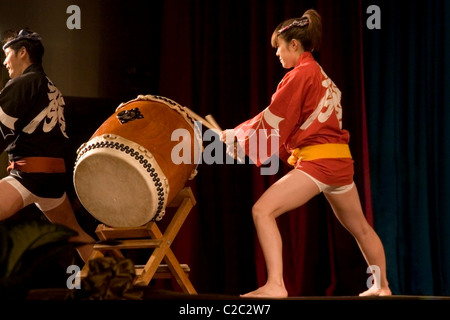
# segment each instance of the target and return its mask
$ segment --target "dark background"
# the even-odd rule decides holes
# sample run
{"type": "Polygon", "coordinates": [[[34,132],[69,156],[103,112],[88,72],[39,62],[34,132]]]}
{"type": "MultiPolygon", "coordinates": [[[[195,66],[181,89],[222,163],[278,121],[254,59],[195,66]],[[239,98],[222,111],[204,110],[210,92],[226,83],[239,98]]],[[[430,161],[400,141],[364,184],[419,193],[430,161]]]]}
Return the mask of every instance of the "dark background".
{"type": "MultiPolygon", "coordinates": [[[[450,119],[445,93],[449,92],[449,27],[450,4],[446,1],[412,1],[408,2],[352,0],[280,1],[225,0],[95,1],[18,0],[0,3],[0,31],[29,27],[41,34],[45,48],[44,69],[65,96],[68,130],[72,140],[67,159],[69,167],[73,167],[76,151],[121,103],[134,98],[139,94],[155,94],[167,97],[203,116],[211,113],[223,128],[232,128],[255,115],[267,106],[284,72],[270,44],[270,37],[275,27],[286,18],[299,17],[309,8],[317,8],[323,19],[323,48],[314,56],[343,93],[344,126],[351,134],[350,148],[355,159],[355,178],[366,215],[383,241],[387,258],[388,276],[393,294],[430,295],[450,295],[450,241],[448,235],[450,224],[448,192],[449,129],[447,123],[450,119]],[[70,4],[77,4],[81,10],[81,29],[68,30],[65,23],[71,14],[65,11],[70,4]],[[381,9],[381,29],[369,29],[365,24],[371,14],[365,11],[374,3],[381,9]]],[[[265,281],[265,268],[255,235],[251,214],[252,205],[265,189],[288,169],[284,167],[274,176],[261,176],[258,168],[248,163],[231,165],[200,165],[196,178],[189,182],[195,193],[197,204],[180,231],[173,245],[176,256],[191,267],[191,279],[198,293],[237,294],[254,289],[265,281]]],[[[321,194],[301,208],[281,216],[278,220],[284,243],[285,281],[290,295],[354,295],[366,289],[366,264],[353,238],[336,220],[321,194]]],[[[68,188],[81,222],[92,233],[97,223],[78,203],[69,176],[68,188]]],[[[2,84],[8,80],[6,70],[2,67],[2,84]]]]}

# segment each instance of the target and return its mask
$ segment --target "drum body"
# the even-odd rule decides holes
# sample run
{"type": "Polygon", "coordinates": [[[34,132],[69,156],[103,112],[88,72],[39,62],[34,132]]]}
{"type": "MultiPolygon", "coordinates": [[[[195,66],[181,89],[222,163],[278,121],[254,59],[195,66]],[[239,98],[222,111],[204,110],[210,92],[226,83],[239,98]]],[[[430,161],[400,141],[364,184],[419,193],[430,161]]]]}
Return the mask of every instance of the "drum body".
{"type": "Polygon", "coordinates": [[[187,180],[192,179],[196,173],[196,162],[194,157],[198,154],[201,143],[195,129],[194,122],[179,104],[167,98],[155,96],[138,96],[138,98],[122,104],[115,111],[97,130],[89,140],[78,149],[73,176],[75,190],[80,201],[87,211],[98,220],[111,227],[131,227],[140,226],[150,221],[159,220],[163,217],[166,207],[184,186],[187,180]],[[172,141],[172,133],[182,128],[187,135],[183,136],[183,144],[191,153],[191,160],[176,164],[172,159],[172,151],[181,141],[172,141]]]}

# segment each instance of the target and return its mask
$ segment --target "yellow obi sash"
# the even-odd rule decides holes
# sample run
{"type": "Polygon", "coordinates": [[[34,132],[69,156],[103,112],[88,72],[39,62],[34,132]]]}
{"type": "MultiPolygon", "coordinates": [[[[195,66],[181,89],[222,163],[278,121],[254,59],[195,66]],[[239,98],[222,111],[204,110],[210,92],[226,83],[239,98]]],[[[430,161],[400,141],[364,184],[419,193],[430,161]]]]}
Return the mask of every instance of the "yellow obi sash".
{"type": "Polygon", "coordinates": [[[308,146],[301,148],[297,148],[292,151],[291,155],[287,160],[290,165],[293,166],[299,161],[310,161],[318,159],[329,158],[352,158],[350,150],[348,144],[341,144],[330,143],[326,144],[323,144],[308,146]]]}

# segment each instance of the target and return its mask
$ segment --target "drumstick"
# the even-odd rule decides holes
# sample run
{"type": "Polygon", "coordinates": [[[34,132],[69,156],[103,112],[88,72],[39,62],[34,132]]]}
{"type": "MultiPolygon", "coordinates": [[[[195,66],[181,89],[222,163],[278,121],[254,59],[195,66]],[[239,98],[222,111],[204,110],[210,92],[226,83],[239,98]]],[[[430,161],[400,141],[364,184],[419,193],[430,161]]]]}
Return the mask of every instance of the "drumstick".
{"type": "Polygon", "coordinates": [[[211,114],[210,114],[205,117],[206,119],[207,120],[219,130],[222,131],[221,127],[220,127],[211,114]]]}

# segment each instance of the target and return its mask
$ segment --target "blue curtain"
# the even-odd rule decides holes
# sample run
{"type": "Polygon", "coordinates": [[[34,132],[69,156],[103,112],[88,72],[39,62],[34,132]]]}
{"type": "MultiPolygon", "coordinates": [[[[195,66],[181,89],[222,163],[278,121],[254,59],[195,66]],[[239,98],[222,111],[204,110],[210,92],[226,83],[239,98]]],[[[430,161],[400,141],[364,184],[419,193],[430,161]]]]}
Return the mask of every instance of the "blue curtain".
{"type": "Polygon", "coordinates": [[[365,77],[373,209],[375,227],[385,246],[390,285],[395,294],[429,295],[450,295],[450,218],[449,193],[450,171],[448,167],[450,160],[450,103],[445,99],[450,90],[450,1],[367,1],[363,0],[363,8],[376,4],[381,10],[381,29],[364,28],[364,45],[365,77]]]}

